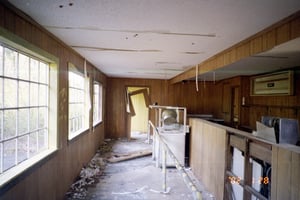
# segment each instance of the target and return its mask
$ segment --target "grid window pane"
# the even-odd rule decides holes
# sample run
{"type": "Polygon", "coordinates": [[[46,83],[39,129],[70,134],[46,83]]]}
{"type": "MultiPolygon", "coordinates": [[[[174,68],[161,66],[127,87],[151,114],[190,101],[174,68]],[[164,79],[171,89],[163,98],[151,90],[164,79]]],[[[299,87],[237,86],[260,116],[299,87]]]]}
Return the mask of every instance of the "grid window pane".
{"type": "Polygon", "coordinates": [[[34,83],[30,83],[30,106],[37,106],[38,104],[39,95],[38,92],[39,85],[34,83]]]}
{"type": "Polygon", "coordinates": [[[30,126],[29,130],[30,132],[33,131],[37,130],[38,126],[38,108],[31,108],[30,111],[30,124],[29,128],[30,126]]]}
{"type": "Polygon", "coordinates": [[[19,109],[18,118],[18,134],[21,135],[27,133],[28,133],[29,129],[28,131],[29,125],[29,109],[19,109]]]}
{"type": "Polygon", "coordinates": [[[39,85],[39,99],[38,99],[40,107],[41,106],[47,106],[48,102],[48,86],[46,85],[39,85]]]}
{"type": "Polygon", "coordinates": [[[102,90],[103,88],[101,83],[96,82],[94,83],[94,87],[93,104],[93,120],[94,124],[102,121],[102,90]]]}
{"type": "Polygon", "coordinates": [[[25,136],[18,138],[18,148],[17,155],[18,153],[17,159],[18,157],[18,163],[19,163],[27,159],[28,157],[28,135],[25,135],[25,136]]]}
{"type": "Polygon", "coordinates": [[[4,107],[7,108],[16,107],[17,105],[17,87],[18,85],[16,80],[6,79],[4,79],[4,107]]]}
{"type": "Polygon", "coordinates": [[[4,121],[3,119],[4,126],[4,130],[3,128],[4,134],[4,139],[8,139],[13,137],[16,136],[16,110],[5,110],[4,113],[4,121]]]}
{"type": "Polygon", "coordinates": [[[25,55],[21,54],[19,54],[19,78],[25,80],[29,80],[29,57],[25,55]]]}
{"type": "Polygon", "coordinates": [[[39,81],[42,83],[43,83],[47,84],[48,82],[48,73],[47,66],[48,68],[47,64],[41,62],[40,65],[39,81]]]}
{"type": "Polygon", "coordinates": [[[29,95],[28,95],[30,90],[29,88],[29,84],[28,82],[20,81],[19,82],[19,93],[18,98],[19,102],[17,103],[19,103],[19,107],[28,107],[29,105],[29,95]]]}
{"type": "Polygon", "coordinates": [[[12,140],[10,140],[6,142],[3,143],[3,169],[4,171],[14,166],[15,166],[16,150],[16,139],[12,140]]]}
{"type": "Polygon", "coordinates": [[[36,60],[31,58],[30,61],[30,80],[34,82],[38,82],[39,76],[39,61],[36,60]]]}
{"type": "Polygon", "coordinates": [[[48,114],[49,76],[49,66],[48,64],[37,59],[12,49],[3,47],[0,43],[0,174],[6,171],[25,160],[29,159],[38,153],[49,148],[48,141],[49,134],[48,131],[48,114]]]}
{"type": "Polygon", "coordinates": [[[3,75],[3,66],[4,54],[3,56],[4,52],[4,49],[1,45],[0,48],[0,75],[3,75]]]}
{"type": "Polygon", "coordinates": [[[38,151],[37,146],[38,142],[37,144],[37,132],[32,132],[34,133],[29,134],[29,156],[31,157],[37,154],[38,151]]]}
{"type": "Polygon", "coordinates": [[[3,90],[3,78],[0,78],[0,108],[3,108],[4,104],[3,106],[3,95],[4,97],[3,90]]]}
{"type": "Polygon", "coordinates": [[[47,109],[46,107],[42,107],[40,108],[39,109],[39,121],[38,128],[41,129],[39,128],[43,128],[47,127],[47,118],[48,112],[47,114],[47,109]]]}
{"type": "Polygon", "coordinates": [[[38,147],[39,151],[40,151],[47,148],[48,147],[48,143],[47,130],[45,129],[41,129],[40,131],[39,129],[38,138],[38,147]]]}
{"type": "Polygon", "coordinates": [[[17,52],[14,51],[10,49],[6,48],[5,47],[4,58],[4,75],[8,77],[17,77],[17,56],[18,56],[17,52]]]}
{"type": "Polygon", "coordinates": [[[69,71],[69,134],[72,134],[71,135],[77,131],[81,130],[84,126],[85,106],[85,90],[84,88],[85,80],[83,75],[80,75],[71,71],[69,71]]]}
{"type": "MultiPolygon", "coordinates": [[[[2,141],[3,137],[3,111],[0,111],[0,141],[2,141]]],[[[1,148],[0,150],[0,155],[1,153],[1,148]]]]}

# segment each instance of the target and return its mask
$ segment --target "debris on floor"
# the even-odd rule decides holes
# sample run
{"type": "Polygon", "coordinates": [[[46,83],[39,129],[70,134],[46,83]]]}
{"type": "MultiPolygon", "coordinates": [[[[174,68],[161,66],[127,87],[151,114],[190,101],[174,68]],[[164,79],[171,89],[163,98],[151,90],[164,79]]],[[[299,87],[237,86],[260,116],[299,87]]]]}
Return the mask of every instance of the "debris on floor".
{"type": "Polygon", "coordinates": [[[100,147],[98,151],[97,151],[95,155],[87,165],[83,167],[77,179],[71,186],[69,190],[66,194],[66,199],[69,200],[78,200],[85,199],[85,198],[87,194],[87,190],[88,186],[91,186],[97,183],[100,177],[103,172],[106,165],[106,161],[105,154],[107,157],[107,153],[111,152],[113,140],[106,140],[100,147]]]}
{"type": "MultiPolygon", "coordinates": [[[[163,188],[163,181],[162,169],[155,167],[155,162],[150,155],[151,155],[151,145],[145,143],[145,136],[138,136],[130,140],[120,139],[114,140],[106,139],[90,162],[82,168],[77,180],[73,183],[65,197],[66,200],[113,200],[123,200],[142,199],[153,200],[157,199],[172,200],[179,200],[183,199],[188,200],[193,200],[194,198],[191,191],[185,184],[180,173],[179,174],[176,168],[167,168],[167,180],[165,190],[163,188]],[[144,153],[149,155],[141,156],[144,153]]],[[[203,185],[195,179],[191,170],[187,170],[193,181],[202,192],[203,200],[211,200],[215,198],[209,192],[205,190],[203,185]]]]}
{"type": "Polygon", "coordinates": [[[113,154],[111,158],[107,159],[107,161],[112,163],[128,160],[137,158],[150,155],[152,154],[152,150],[145,150],[141,151],[137,151],[131,152],[124,154],[113,154]]]}

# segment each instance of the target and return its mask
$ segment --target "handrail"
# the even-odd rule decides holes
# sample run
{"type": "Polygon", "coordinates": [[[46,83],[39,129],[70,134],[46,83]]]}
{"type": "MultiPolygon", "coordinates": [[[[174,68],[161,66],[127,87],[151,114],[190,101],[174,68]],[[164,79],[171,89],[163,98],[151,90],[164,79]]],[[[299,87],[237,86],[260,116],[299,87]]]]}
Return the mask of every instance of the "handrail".
{"type": "MultiPolygon", "coordinates": [[[[192,191],[194,199],[197,200],[202,200],[202,195],[201,190],[200,192],[192,181],[185,169],[179,162],[175,155],[173,153],[168,146],[161,137],[157,129],[149,119],[149,133],[147,134],[150,134],[150,128],[151,126],[154,131],[153,134],[153,150],[155,150],[155,143],[154,138],[157,138],[162,145],[163,149],[163,167],[164,179],[163,188],[165,192],[166,190],[166,159],[166,152],[169,154],[170,158],[174,160],[176,168],[181,174],[185,183],[190,190],[192,191]]],[[[157,158],[156,166],[158,167],[158,160],[157,158]]]]}

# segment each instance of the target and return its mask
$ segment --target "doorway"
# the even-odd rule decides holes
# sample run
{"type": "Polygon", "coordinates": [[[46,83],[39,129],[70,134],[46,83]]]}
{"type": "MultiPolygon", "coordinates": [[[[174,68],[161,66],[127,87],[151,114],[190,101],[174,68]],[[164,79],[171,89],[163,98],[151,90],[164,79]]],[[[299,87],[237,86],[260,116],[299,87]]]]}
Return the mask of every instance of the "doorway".
{"type": "Polygon", "coordinates": [[[127,87],[127,91],[132,107],[132,111],[130,123],[130,138],[145,137],[147,136],[148,127],[149,113],[149,107],[148,109],[149,103],[149,87],[127,87]]]}

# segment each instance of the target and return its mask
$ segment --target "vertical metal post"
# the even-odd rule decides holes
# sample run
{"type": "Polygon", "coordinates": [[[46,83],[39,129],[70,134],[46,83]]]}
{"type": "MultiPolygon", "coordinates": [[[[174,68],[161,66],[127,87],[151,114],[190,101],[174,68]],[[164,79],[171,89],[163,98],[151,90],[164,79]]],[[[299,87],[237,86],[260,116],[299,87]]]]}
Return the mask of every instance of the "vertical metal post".
{"type": "Polygon", "coordinates": [[[156,152],[156,133],[153,127],[152,126],[153,134],[152,149],[152,159],[155,160],[156,152]]]}
{"type": "Polygon", "coordinates": [[[167,152],[164,146],[162,148],[162,165],[163,181],[163,185],[162,185],[164,193],[165,192],[167,192],[167,185],[166,180],[167,182],[166,178],[167,180],[166,173],[166,156],[167,152]]]}
{"type": "Polygon", "coordinates": [[[155,139],[156,145],[155,153],[156,161],[156,165],[157,169],[159,166],[159,162],[160,156],[159,157],[160,151],[160,147],[161,149],[160,145],[161,146],[159,138],[157,134],[159,133],[156,133],[156,141],[155,139]]]}
{"type": "Polygon", "coordinates": [[[148,123],[148,128],[147,126],[148,130],[147,140],[147,144],[150,144],[150,139],[151,127],[149,121],[148,123]]]}

